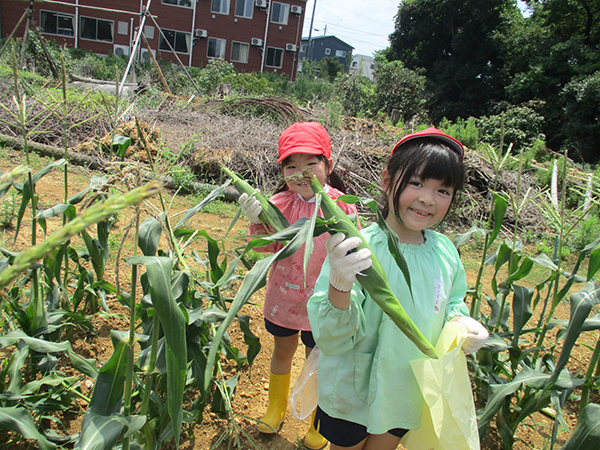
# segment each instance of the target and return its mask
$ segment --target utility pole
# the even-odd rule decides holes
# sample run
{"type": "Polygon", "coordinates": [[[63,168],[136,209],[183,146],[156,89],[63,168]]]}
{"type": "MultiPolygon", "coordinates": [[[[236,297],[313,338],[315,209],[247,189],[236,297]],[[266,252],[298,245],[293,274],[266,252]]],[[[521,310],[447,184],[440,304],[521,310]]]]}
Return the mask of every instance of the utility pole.
{"type": "Polygon", "coordinates": [[[309,60],[312,42],[312,34],[314,18],[315,14],[316,4],[317,0],[314,0],[313,8],[310,25],[309,32],[308,41],[308,45],[306,55],[306,59],[309,60]]]}

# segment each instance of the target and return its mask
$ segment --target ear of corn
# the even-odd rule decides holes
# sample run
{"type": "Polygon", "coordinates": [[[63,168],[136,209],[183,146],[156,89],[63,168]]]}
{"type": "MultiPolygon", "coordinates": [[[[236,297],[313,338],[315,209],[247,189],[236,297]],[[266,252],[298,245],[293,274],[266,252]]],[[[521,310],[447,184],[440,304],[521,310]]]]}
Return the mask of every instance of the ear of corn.
{"type": "MultiPolygon", "coordinates": [[[[417,327],[394,295],[387,281],[387,275],[375,254],[371,250],[371,257],[372,263],[371,267],[363,272],[364,276],[358,276],[357,280],[369,293],[372,298],[411,341],[426,355],[434,359],[438,358],[432,345],[417,327]]],[[[331,226],[332,230],[343,232],[348,237],[359,237],[363,243],[356,249],[365,248],[370,248],[360,232],[344,212],[328,195],[324,194],[321,184],[311,173],[302,174],[309,183],[313,191],[320,199],[321,209],[325,219],[334,219],[336,223],[331,226]]]]}
{"type": "Polygon", "coordinates": [[[252,187],[244,180],[224,166],[222,169],[226,175],[230,177],[234,186],[240,194],[245,193],[247,194],[249,198],[253,196],[261,203],[262,210],[258,217],[266,224],[272,227],[276,231],[281,231],[289,227],[289,223],[281,211],[273,204],[269,201],[257,190],[252,187]]]}

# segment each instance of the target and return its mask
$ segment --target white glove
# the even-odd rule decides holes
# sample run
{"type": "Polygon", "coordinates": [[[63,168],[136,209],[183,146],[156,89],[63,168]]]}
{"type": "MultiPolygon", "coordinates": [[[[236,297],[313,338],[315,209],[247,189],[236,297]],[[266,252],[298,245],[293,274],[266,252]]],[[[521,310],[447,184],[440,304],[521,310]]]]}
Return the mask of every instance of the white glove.
{"type": "Polygon", "coordinates": [[[462,348],[465,354],[470,354],[475,352],[483,346],[488,338],[489,334],[485,327],[475,319],[467,316],[462,316],[455,320],[467,329],[468,333],[467,337],[462,346],[462,348]]]}
{"type": "Polygon", "coordinates": [[[368,248],[363,248],[355,252],[347,253],[356,248],[362,243],[360,237],[353,237],[347,238],[343,233],[339,232],[329,237],[325,244],[327,249],[330,267],[329,280],[330,284],[337,290],[343,292],[349,292],[351,289],[357,274],[361,274],[360,272],[367,269],[371,266],[372,262],[370,258],[371,252],[368,248]]]}
{"type": "Polygon", "coordinates": [[[242,193],[239,197],[238,200],[243,212],[250,221],[255,224],[259,224],[263,223],[259,216],[262,211],[262,208],[259,201],[253,196],[249,198],[246,193],[242,193]]]}

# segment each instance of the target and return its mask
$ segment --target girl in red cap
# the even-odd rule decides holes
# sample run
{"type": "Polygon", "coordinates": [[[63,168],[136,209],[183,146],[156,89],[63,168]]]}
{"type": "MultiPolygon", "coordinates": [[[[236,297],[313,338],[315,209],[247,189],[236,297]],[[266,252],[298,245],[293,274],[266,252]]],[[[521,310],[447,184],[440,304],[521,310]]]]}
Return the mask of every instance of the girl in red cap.
{"type": "MultiPolygon", "coordinates": [[[[269,401],[266,414],[259,425],[259,431],[266,434],[277,433],[283,423],[288,403],[292,362],[298,343],[298,332],[306,349],[307,357],[314,345],[306,308],[306,304],[314,289],[314,285],[326,256],[325,243],[329,235],[325,234],[314,238],[314,250],[304,272],[304,248],[293,255],[274,264],[269,275],[265,296],[264,313],[266,329],[274,336],[274,349],[271,361],[271,370],[269,388],[269,401]]],[[[298,122],[284,130],[280,136],[278,150],[279,154],[278,161],[281,165],[281,173],[283,177],[270,201],[278,207],[291,225],[302,217],[312,217],[315,206],[315,196],[308,183],[286,182],[282,179],[311,166],[327,194],[334,200],[343,195],[344,185],[332,168],[330,137],[324,127],[315,122],[298,122]]],[[[257,200],[242,193],[239,199],[243,212],[251,222],[250,235],[267,234],[271,232],[259,219],[261,208],[257,200]]],[[[314,427],[312,422],[303,443],[309,449],[323,448],[327,442],[314,427]]],[[[337,203],[348,214],[355,214],[358,222],[357,206],[337,203]]],[[[273,243],[256,251],[275,252],[281,248],[281,244],[273,243]]]]}
{"type": "MultiPolygon", "coordinates": [[[[409,361],[427,358],[395,325],[355,279],[371,265],[370,250],[366,248],[352,252],[362,241],[357,237],[347,238],[340,232],[329,238],[326,244],[328,256],[307,307],[314,338],[321,352],[318,365],[318,404],[315,421],[322,435],[329,440],[331,450],[345,449],[360,450],[395,450],[402,436],[411,429],[420,428],[424,402],[409,361]]],[[[449,239],[429,228],[444,219],[458,191],[462,189],[465,178],[462,143],[434,128],[407,135],[396,144],[382,177],[382,185],[386,198],[383,216],[387,225],[397,236],[400,248],[410,271],[412,294],[390,251],[386,234],[376,222],[361,232],[383,266],[394,294],[419,329],[434,346],[446,321],[457,320],[467,328],[468,336],[462,347],[466,354],[474,352],[484,344],[488,336],[487,330],[477,321],[468,317],[468,310],[463,300],[467,287],[465,272],[456,249],[449,239]]]]}

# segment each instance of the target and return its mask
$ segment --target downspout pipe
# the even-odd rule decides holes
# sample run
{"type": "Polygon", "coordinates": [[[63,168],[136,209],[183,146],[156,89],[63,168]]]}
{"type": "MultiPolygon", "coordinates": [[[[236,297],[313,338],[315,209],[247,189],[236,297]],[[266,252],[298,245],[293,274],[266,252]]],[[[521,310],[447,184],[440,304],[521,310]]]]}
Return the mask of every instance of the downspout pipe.
{"type": "Polygon", "coordinates": [[[192,65],[193,51],[194,47],[195,33],[196,20],[197,6],[197,1],[194,1],[193,4],[192,27],[191,33],[190,48],[189,62],[188,66],[191,67],[192,65]]]}
{"type": "Polygon", "coordinates": [[[261,67],[260,72],[263,73],[264,69],[266,55],[267,45],[268,31],[270,18],[270,14],[272,5],[272,1],[270,0],[268,3],[267,14],[263,44],[261,63],[261,67]]]}

